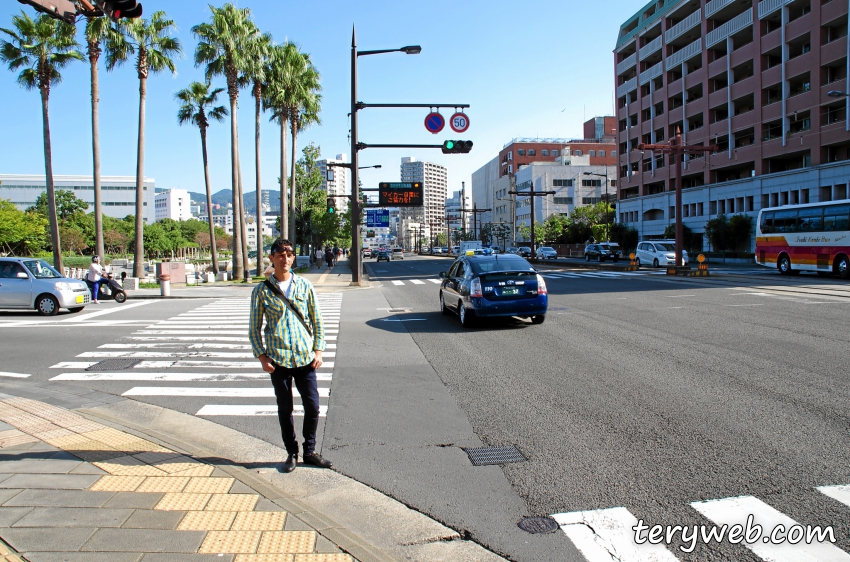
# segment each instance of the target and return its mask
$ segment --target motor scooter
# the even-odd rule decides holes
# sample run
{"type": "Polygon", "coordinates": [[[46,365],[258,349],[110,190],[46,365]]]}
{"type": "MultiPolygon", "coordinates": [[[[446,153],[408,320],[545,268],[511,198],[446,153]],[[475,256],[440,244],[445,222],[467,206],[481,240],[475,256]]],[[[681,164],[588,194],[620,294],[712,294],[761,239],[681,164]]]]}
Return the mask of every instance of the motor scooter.
{"type": "MultiPolygon", "coordinates": [[[[100,292],[96,299],[94,293],[91,299],[100,301],[103,300],[113,300],[118,303],[124,303],[127,297],[125,292],[123,286],[116,281],[112,273],[108,272],[100,279],[100,292]]],[[[94,282],[89,281],[86,277],[85,282],[93,294],[94,286],[94,282]]],[[[126,276],[126,272],[122,272],[122,281],[126,276]]]]}

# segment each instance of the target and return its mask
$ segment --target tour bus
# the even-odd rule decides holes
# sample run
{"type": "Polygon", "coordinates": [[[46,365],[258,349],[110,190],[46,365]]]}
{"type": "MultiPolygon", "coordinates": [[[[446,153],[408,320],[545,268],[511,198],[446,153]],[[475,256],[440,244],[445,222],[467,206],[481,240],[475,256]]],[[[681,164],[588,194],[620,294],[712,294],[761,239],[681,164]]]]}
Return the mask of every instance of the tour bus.
{"type": "Polygon", "coordinates": [[[824,276],[836,274],[845,279],[850,278],[850,199],[837,201],[766,208],[760,211],[756,228],[756,239],[755,258],[757,263],[769,267],[776,267],[782,275],[793,275],[805,270],[824,276]]]}

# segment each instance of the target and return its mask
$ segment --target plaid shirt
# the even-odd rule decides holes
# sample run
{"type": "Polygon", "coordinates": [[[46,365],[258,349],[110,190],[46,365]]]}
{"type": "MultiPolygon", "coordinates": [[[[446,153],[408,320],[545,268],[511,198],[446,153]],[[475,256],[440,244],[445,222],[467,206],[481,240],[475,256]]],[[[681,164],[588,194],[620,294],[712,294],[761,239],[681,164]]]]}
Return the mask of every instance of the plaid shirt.
{"type": "MultiPolygon", "coordinates": [[[[325,349],[324,329],[323,322],[312,283],[292,272],[292,282],[289,298],[291,305],[302,314],[306,322],[312,325],[313,335],[312,337],[295,314],[288,309],[279,296],[275,294],[263,283],[258,284],[253,290],[251,298],[252,302],[249,326],[249,336],[254,357],[266,355],[279,366],[290,368],[305,366],[313,361],[314,356],[313,351],[320,351],[325,349]],[[264,317],[267,322],[263,330],[264,317]]],[[[272,282],[278,282],[272,275],[272,282]]]]}

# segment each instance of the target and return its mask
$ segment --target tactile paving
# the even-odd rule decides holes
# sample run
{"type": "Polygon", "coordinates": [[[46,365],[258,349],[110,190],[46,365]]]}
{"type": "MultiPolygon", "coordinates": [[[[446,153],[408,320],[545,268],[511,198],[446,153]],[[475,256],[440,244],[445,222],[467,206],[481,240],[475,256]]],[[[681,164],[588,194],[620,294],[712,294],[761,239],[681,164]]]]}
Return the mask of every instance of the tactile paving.
{"type": "Polygon", "coordinates": [[[148,452],[170,452],[170,450],[161,446],[146,440],[137,438],[136,440],[130,441],[123,444],[117,448],[129,454],[134,454],[148,452]]]}
{"type": "Polygon", "coordinates": [[[0,448],[6,448],[29,443],[33,443],[39,440],[27,434],[22,434],[15,436],[6,437],[0,440],[0,448]]]}
{"type": "Polygon", "coordinates": [[[145,464],[130,456],[123,456],[108,461],[92,463],[99,468],[112,475],[131,476],[168,476],[166,472],[162,471],[155,467],[145,464]]]}
{"type": "Polygon", "coordinates": [[[123,445],[140,440],[137,436],[131,435],[112,428],[106,428],[99,430],[88,432],[82,434],[90,439],[104,443],[114,448],[119,448],[123,445]]]}
{"type": "Polygon", "coordinates": [[[192,477],[189,482],[184,491],[188,493],[205,493],[224,494],[228,493],[234,482],[234,478],[206,477],[192,477]]]}
{"type": "Polygon", "coordinates": [[[214,467],[210,465],[200,464],[196,464],[194,465],[188,465],[192,468],[186,468],[171,473],[171,475],[176,476],[207,477],[208,477],[214,472],[214,467]]]}
{"type": "Polygon", "coordinates": [[[294,562],[353,562],[354,559],[349,554],[339,553],[314,553],[310,554],[299,554],[295,555],[294,562]]]}
{"type": "Polygon", "coordinates": [[[61,437],[74,434],[71,431],[61,427],[53,426],[57,428],[55,429],[33,435],[44,441],[61,437]]]}
{"type": "Polygon", "coordinates": [[[101,462],[106,461],[120,457],[124,455],[124,453],[119,451],[89,451],[74,450],[69,451],[82,460],[89,462],[101,462]]]}
{"type": "Polygon", "coordinates": [[[214,512],[202,511],[189,511],[183,518],[177,529],[182,530],[207,531],[222,531],[231,530],[231,525],[237,512],[232,512],[218,511],[214,512]]]}
{"type": "Polygon", "coordinates": [[[234,554],[247,553],[255,553],[260,540],[261,532],[257,531],[210,531],[204,540],[198,552],[201,554],[207,554],[230,553],[234,554]]]}
{"type": "Polygon", "coordinates": [[[189,481],[189,477],[149,477],[135,490],[138,492],[174,493],[184,491],[186,485],[189,481]]]}
{"type": "Polygon", "coordinates": [[[234,562],[294,562],[294,555],[290,554],[241,554],[236,556],[234,562]]]}
{"type": "Polygon", "coordinates": [[[271,531],[278,531],[283,530],[286,518],[286,512],[253,512],[240,512],[236,514],[236,518],[231,527],[232,530],[248,530],[271,531]]]}
{"type": "Polygon", "coordinates": [[[103,476],[88,489],[94,491],[130,492],[135,491],[146,478],[142,476],[118,476],[108,475],[103,476]]]}
{"type": "Polygon", "coordinates": [[[203,510],[210,498],[211,494],[166,493],[154,508],[156,510],[168,510],[173,511],[177,510],[194,511],[203,510]]]}
{"type": "Polygon", "coordinates": [[[254,494],[213,494],[205,509],[208,511],[252,511],[257,503],[259,496],[254,494]]]}
{"type": "Polygon", "coordinates": [[[263,534],[257,549],[257,554],[291,553],[289,554],[302,553],[311,553],[314,551],[316,542],[316,531],[265,531],[263,534]]]}

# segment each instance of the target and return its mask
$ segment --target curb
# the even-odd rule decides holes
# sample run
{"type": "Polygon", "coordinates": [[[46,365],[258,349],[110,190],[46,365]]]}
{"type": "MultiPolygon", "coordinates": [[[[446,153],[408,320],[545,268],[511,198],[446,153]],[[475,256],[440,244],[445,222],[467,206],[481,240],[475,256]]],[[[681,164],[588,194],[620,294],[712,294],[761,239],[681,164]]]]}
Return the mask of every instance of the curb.
{"type": "Polygon", "coordinates": [[[0,539],[0,560],[8,562],[28,562],[20,554],[4,541],[0,539]]]}

